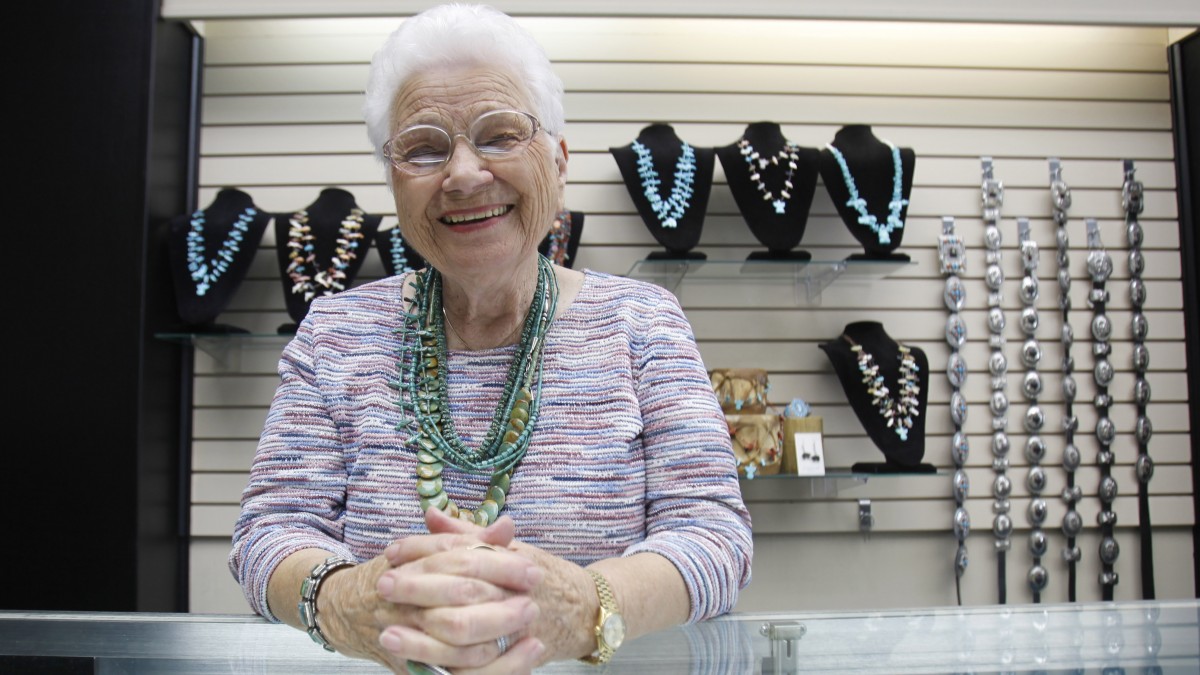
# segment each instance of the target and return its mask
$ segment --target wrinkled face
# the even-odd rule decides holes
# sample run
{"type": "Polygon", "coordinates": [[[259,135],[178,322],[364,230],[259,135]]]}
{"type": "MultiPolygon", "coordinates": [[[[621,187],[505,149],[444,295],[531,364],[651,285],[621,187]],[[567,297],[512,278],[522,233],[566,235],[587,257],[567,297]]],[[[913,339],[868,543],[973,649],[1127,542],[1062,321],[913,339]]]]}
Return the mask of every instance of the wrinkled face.
{"type": "MultiPolygon", "coordinates": [[[[463,137],[455,137],[451,159],[439,170],[428,175],[414,176],[390,167],[390,177],[402,234],[432,265],[451,278],[487,273],[491,270],[510,270],[532,257],[561,204],[566,172],[566,145],[559,154],[554,146],[559,142],[540,129],[526,149],[515,156],[499,160],[480,158],[463,137]]],[[[410,78],[398,92],[391,113],[391,134],[416,124],[438,125],[453,135],[464,133],[482,113],[497,110],[533,111],[529,94],[519,80],[507,72],[481,67],[438,70],[410,78]]]]}

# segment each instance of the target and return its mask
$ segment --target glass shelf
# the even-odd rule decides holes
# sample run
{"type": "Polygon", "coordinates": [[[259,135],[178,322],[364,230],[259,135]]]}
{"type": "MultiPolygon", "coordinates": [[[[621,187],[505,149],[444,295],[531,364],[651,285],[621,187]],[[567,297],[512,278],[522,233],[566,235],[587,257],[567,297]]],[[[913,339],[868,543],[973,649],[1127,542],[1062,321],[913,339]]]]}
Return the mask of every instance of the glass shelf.
{"type": "Polygon", "coordinates": [[[751,479],[739,476],[739,483],[744,494],[751,485],[760,485],[765,487],[749,489],[769,491],[775,493],[782,489],[786,489],[790,496],[819,498],[836,497],[842,489],[849,489],[867,484],[871,479],[882,479],[940,477],[952,475],[950,471],[942,469],[932,472],[908,473],[862,473],[845,470],[834,470],[820,476],[806,476],[782,473],[767,475],[759,475],[751,479]],[[795,483],[787,488],[781,487],[788,483],[795,483]]]}
{"type": "Polygon", "coordinates": [[[239,372],[241,367],[241,358],[243,353],[249,350],[268,350],[279,352],[295,336],[291,334],[265,333],[155,333],[155,339],[195,348],[208,355],[215,361],[219,372],[239,372]]]}
{"type": "Polygon", "coordinates": [[[776,286],[782,282],[789,282],[794,285],[796,304],[819,304],[822,291],[841,277],[865,280],[880,279],[917,263],[909,261],[839,260],[782,261],[768,260],[697,260],[681,259],[659,260],[643,259],[632,266],[625,276],[659,285],[676,294],[683,283],[733,283],[748,284],[761,283],[776,286]]]}

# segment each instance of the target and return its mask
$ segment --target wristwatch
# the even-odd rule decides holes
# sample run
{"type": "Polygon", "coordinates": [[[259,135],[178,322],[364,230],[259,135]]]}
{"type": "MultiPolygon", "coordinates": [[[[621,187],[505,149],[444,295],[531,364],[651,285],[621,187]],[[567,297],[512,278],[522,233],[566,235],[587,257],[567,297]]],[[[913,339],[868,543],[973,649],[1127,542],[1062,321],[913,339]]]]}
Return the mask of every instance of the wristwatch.
{"type": "Polygon", "coordinates": [[[597,645],[596,652],[579,660],[592,665],[605,665],[621,645],[625,637],[626,627],[624,620],[619,611],[615,597],[606,579],[594,570],[587,570],[595,584],[600,603],[598,618],[594,629],[597,645]]]}

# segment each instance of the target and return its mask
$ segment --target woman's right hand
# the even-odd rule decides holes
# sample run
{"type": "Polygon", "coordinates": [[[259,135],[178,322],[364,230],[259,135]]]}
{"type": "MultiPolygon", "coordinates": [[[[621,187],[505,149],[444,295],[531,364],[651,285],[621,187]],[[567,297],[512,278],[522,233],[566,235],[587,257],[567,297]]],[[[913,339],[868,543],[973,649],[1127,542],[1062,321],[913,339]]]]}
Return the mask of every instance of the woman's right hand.
{"type": "Polygon", "coordinates": [[[537,617],[538,608],[527,594],[540,579],[541,570],[531,562],[506,550],[513,537],[511,521],[505,523],[470,534],[439,534],[410,537],[399,544],[407,551],[420,554],[395,569],[383,554],[352,568],[335,571],[327,577],[317,598],[318,619],[323,633],[337,651],[352,656],[371,659],[401,673],[408,672],[406,662],[410,659],[451,668],[456,675],[530,672],[545,650],[535,638],[521,639],[502,655],[495,639],[523,632],[537,617]],[[482,543],[496,547],[499,551],[475,550],[469,546],[482,543]],[[436,640],[426,628],[440,637],[436,640]]]}

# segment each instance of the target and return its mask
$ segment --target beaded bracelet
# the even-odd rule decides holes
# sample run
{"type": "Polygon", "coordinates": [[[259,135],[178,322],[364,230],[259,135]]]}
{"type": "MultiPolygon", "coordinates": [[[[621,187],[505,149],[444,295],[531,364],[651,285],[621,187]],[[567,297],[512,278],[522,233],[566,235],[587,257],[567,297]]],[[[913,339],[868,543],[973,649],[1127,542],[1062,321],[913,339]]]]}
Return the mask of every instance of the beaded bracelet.
{"type": "Polygon", "coordinates": [[[1154,467],[1148,449],[1152,428],[1147,413],[1151,393],[1146,374],[1149,363],[1149,355],[1145,341],[1148,334],[1148,323],[1143,312],[1147,292],[1142,277],[1145,265],[1141,250],[1143,231],[1137,218],[1144,208],[1142,183],[1136,180],[1133,160],[1124,160],[1124,183],[1122,191],[1122,203],[1125,213],[1130,279],[1129,284],[1130,302],[1133,314],[1131,318],[1131,332],[1133,340],[1133,366],[1135,374],[1134,401],[1137,407],[1135,435],[1138,446],[1138,456],[1134,467],[1138,481],[1139,524],[1143,599],[1155,599],[1151,522],[1150,520],[1148,483],[1153,475],[1154,467]]]}
{"type": "Polygon", "coordinates": [[[1112,533],[1117,519],[1113,506],[1118,490],[1111,469],[1114,459],[1111,445],[1115,437],[1115,426],[1108,414],[1113,401],[1107,389],[1114,376],[1114,369],[1108,358],[1111,350],[1109,342],[1112,332],[1112,324],[1105,310],[1110,297],[1105,285],[1113,270],[1112,259],[1103,247],[1097,222],[1093,219],[1086,219],[1089,251],[1087,267],[1093,283],[1088,299],[1093,312],[1091,327],[1094,362],[1093,376],[1097,391],[1094,402],[1097,413],[1095,434],[1099,447],[1097,461],[1101,474],[1098,493],[1102,508],[1097,518],[1102,533],[1099,551],[1102,569],[1099,579],[1102,589],[1102,600],[1112,601],[1114,588],[1119,579],[1114,567],[1119,554],[1119,546],[1112,533]]]}
{"type": "Polygon", "coordinates": [[[330,573],[338,569],[357,565],[357,562],[340,556],[330,556],[314,567],[302,583],[300,597],[298,605],[299,616],[310,638],[328,652],[335,651],[326,638],[317,623],[317,613],[316,598],[321,586],[330,573]]]}
{"type": "Polygon", "coordinates": [[[1064,446],[1062,464],[1066,477],[1066,483],[1061,496],[1067,508],[1060,525],[1067,542],[1062,553],[1068,568],[1068,600],[1074,602],[1076,598],[1076,564],[1081,558],[1081,551],[1074,541],[1083,528],[1082,517],[1075,508],[1082,496],[1082,489],[1075,485],[1075,472],[1081,464],[1081,455],[1074,443],[1074,436],[1079,423],[1073,412],[1073,403],[1078,389],[1073,376],[1074,362],[1071,353],[1073,330],[1069,321],[1071,280],[1069,266],[1069,238],[1067,229],[1068,211],[1072,202],[1070,189],[1063,179],[1059,158],[1049,158],[1050,188],[1053,218],[1057,227],[1056,234],[1057,253],[1056,257],[1059,292],[1059,307],[1062,316],[1061,341],[1062,353],[1062,390],[1064,402],[1064,446]]]}
{"type": "Polygon", "coordinates": [[[1037,273],[1039,258],[1039,247],[1031,237],[1029,220],[1021,217],[1017,222],[1023,273],[1019,294],[1023,307],[1019,323],[1025,340],[1022,346],[1021,357],[1026,370],[1022,383],[1022,390],[1028,404],[1024,418],[1024,427],[1028,435],[1025,445],[1025,455],[1029,465],[1026,482],[1031,496],[1027,514],[1031,529],[1029,540],[1032,562],[1028,575],[1034,603],[1040,602],[1040,594],[1048,582],[1048,572],[1040,562],[1047,549],[1048,541],[1042,526],[1046,519],[1048,507],[1041,495],[1046,485],[1046,474],[1040,464],[1046,453],[1045,443],[1039,434],[1045,423],[1045,414],[1037,402],[1044,386],[1037,368],[1041,359],[1041,349],[1036,336],[1039,320],[1036,304],[1039,296],[1037,273]]]}
{"type": "Polygon", "coordinates": [[[1013,525],[1009,512],[1010,508],[1011,481],[1006,473],[1008,465],[1009,440],[1006,432],[1008,401],[1006,390],[1007,361],[1004,353],[1006,320],[1002,307],[1002,291],[1004,275],[1001,265],[1001,249],[1002,239],[999,224],[1004,192],[1002,183],[994,178],[991,157],[982,157],[981,161],[983,177],[982,190],[986,271],[985,282],[989,290],[987,301],[990,355],[988,365],[991,376],[991,393],[989,407],[992,414],[993,492],[993,521],[994,547],[997,554],[998,602],[1003,605],[1006,601],[1006,553],[1011,546],[1010,537],[1013,525]]]}
{"type": "Polygon", "coordinates": [[[956,506],[953,523],[953,530],[957,543],[954,566],[957,603],[962,604],[961,579],[968,565],[966,540],[970,530],[970,518],[964,504],[969,492],[969,480],[964,468],[969,454],[969,444],[963,429],[967,412],[967,402],[961,391],[967,376],[967,365],[960,351],[966,341],[966,325],[959,313],[965,305],[966,291],[964,283],[958,275],[965,271],[965,243],[954,231],[954,217],[943,217],[943,230],[939,240],[939,259],[942,274],[946,276],[943,300],[949,313],[945,329],[945,337],[950,349],[946,372],[951,387],[950,414],[955,428],[951,448],[951,456],[956,468],[953,479],[953,493],[956,506]]]}

